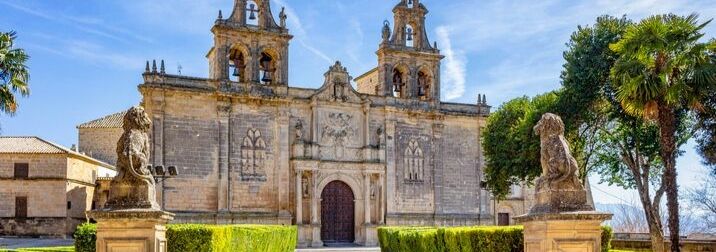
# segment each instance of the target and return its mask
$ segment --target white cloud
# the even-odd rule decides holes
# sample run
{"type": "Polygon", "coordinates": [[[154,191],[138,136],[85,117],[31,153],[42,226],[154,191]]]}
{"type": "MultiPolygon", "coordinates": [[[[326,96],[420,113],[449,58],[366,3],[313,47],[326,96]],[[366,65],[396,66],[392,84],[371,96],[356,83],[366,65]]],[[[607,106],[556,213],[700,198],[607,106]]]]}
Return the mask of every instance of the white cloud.
{"type": "Polygon", "coordinates": [[[462,52],[454,50],[452,45],[448,28],[444,26],[441,26],[435,29],[438,37],[439,44],[442,46],[441,51],[445,57],[445,62],[443,70],[441,74],[441,93],[443,94],[443,98],[447,100],[451,100],[459,98],[463,96],[465,91],[465,85],[466,79],[465,75],[466,71],[466,59],[462,52]]]}
{"type": "Polygon", "coordinates": [[[138,70],[142,69],[144,60],[140,57],[130,55],[126,53],[119,53],[109,50],[101,45],[82,40],[65,40],[55,37],[46,36],[47,41],[52,41],[52,43],[48,42],[40,44],[29,44],[28,49],[33,49],[40,50],[71,59],[79,60],[96,65],[110,66],[114,68],[118,68],[130,70],[138,70]]]}
{"type": "Polygon", "coordinates": [[[82,17],[50,12],[42,10],[36,7],[29,7],[5,1],[0,1],[0,3],[12,8],[30,15],[61,24],[68,25],[78,30],[91,34],[99,36],[128,44],[132,42],[126,38],[130,37],[136,40],[144,42],[152,42],[152,40],[139,34],[122,29],[116,26],[106,24],[104,20],[93,17],[82,17]]]}
{"type": "Polygon", "coordinates": [[[274,0],[277,6],[281,6],[285,8],[285,12],[288,16],[287,21],[288,25],[292,30],[293,35],[295,36],[294,38],[300,45],[328,63],[329,64],[333,64],[334,60],[325,53],[319,49],[313,46],[309,41],[309,36],[304,27],[302,23],[300,18],[295,11],[282,0],[274,0]]]}

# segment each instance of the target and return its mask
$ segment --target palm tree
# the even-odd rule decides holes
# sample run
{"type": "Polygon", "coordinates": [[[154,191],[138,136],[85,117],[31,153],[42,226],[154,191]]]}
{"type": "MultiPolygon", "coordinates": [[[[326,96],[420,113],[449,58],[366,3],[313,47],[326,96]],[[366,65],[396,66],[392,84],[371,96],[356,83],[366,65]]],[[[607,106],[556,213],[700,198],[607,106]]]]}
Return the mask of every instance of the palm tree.
{"type": "Polygon", "coordinates": [[[636,116],[642,116],[655,123],[659,128],[660,156],[665,167],[661,182],[665,184],[669,217],[668,224],[670,233],[671,251],[679,252],[679,227],[677,175],[675,161],[678,154],[676,132],[679,124],[677,113],[684,111],[693,111],[702,109],[701,102],[706,95],[706,90],[716,85],[716,71],[709,61],[707,52],[709,45],[698,41],[705,35],[701,31],[711,20],[701,24],[697,23],[698,15],[694,14],[684,17],[671,14],[650,17],[628,28],[623,38],[609,47],[620,56],[611,71],[611,77],[617,91],[617,98],[626,112],[636,116]]]}
{"type": "Polygon", "coordinates": [[[16,38],[16,33],[12,31],[5,33],[0,33],[0,111],[12,115],[17,111],[17,104],[14,93],[18,93],[24,96],[29,96],[29,89],[28,85],[29,75],[27,67],[25,64],[29,57],[24,50],[17,48],[13,48],[13,42],[16,38]]]}

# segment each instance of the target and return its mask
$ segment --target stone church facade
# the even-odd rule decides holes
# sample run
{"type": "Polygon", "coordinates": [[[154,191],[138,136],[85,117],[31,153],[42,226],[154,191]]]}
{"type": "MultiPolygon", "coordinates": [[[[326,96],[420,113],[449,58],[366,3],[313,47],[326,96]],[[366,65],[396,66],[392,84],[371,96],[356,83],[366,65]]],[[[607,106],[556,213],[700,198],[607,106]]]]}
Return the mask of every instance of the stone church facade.
{"type": "Polygon", "coordinates": [[[346,68],[338,62],[327,70],[323,85],[317,89],[292,87],[289,82],[289,43],[292,37],[286,27],[286,16],[282,10],[276,23],[268,0],[235,0],[234,12],[224,18],[221,12],[212,29],[214,44],[207,55],[210,71],[208,79],[166,74],[163,62],[148,64],[139,89],[143,97],[142,103],[153,120],[152,137],[152,164],[178,167],[180,176],[158,184],[158,199],[165,210],[177,213],[176,222],[229,224],[234,223],[256,223],[298,225],[300,247],[321,246],[325,243],[350,242],[366,245],[377,245],[376,228],[381,225],[474,225],[493,223],[491,196],[481,188],[483,161],[480,136],[490,109],[482,95],[474,105],[440,102],[440,71],[442,55],[436,44],[429,41],[425,27],[426,7],[417,0],[401,0],[395,7],[393,25],[385,21],[377,54],[378,66],[355,80],[357,91],[346,68]]]}

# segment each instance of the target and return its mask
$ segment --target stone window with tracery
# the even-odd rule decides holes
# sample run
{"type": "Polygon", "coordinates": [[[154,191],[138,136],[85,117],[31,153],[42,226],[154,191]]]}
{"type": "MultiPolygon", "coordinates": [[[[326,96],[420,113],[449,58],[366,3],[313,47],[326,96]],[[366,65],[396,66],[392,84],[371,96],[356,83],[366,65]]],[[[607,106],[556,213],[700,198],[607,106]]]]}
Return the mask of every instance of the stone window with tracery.
{"type": "Polygon", "coordinates": [[[413,139],[409,143],[404,153],[404,180],[411,183],[422,182],[424,181],[424,154],[422,149],[421,149],[417,140],[413,139]]]}
{"type": "Polygon", "coordinates": [[[264,167],[266,156],[266,144],[259,130],[257,129],[249,129],[246,137],[244,137],[241,148],[241,162],[242,166],[241,171],[242,181],[265,181],[266,179],[264,167]]]}

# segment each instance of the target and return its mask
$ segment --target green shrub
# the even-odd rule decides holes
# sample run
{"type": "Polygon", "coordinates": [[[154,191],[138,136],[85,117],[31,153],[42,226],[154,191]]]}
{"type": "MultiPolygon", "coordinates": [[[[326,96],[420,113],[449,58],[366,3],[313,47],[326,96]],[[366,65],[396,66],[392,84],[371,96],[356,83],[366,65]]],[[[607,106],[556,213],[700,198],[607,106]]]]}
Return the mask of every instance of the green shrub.
{"type": "MultiPolygon", "coordinates": [[[[378,238],[382,252],[496,252],[520,252],[524,251],[524,238],[522,226],[495,227],[483,226],[476,227],[449,227],[445,228],[423,227],[382,227],[378,229],[378,238]]],[[[609,252],[612,234],[611,228],[607,227],[602,227],[602,251],[609,252]]]]}
{"type": "Polygon", "coordinates": [[[613,232],[611,227],[607,226],[602,226],[601,245],[601,251],[604,252],[609,252],[611,248],[611,241],[613,237],[613,232]]]}
{"type": "Polygon", "coordinates": [[[75,240],[74,247],[76,252],[94,252],[96,248],[95,242],[96,240],[96,224],[88,223],[83,223],[78,226],[73,236],[75,240]]]}
{"type": "Polygon", "coordinates": [[[295,226],[276,226],[254,225],[208,225],[186,224],[184,225],[169,225],[167,230],[168,252],[193,251],[219,252],[228,251],[245,252],[252,251],[283,252],[295,251],[297,240],[297,230],[295,226]]]}
{"type": "MultiPolygon", "coordinates": [[[[211,225],[191,224],[167,225],[167,251],[172,252],[194,251],[201,252],[243,252],[255,251],[278,252],[294,252],[297,242],[297,230],[295,226],[242,225],[211,225]]],[[[79,226],[74,235],[75,239],[75,248],[77,252],[95,252],[96,225],[87,223],[79,226]]]]}

